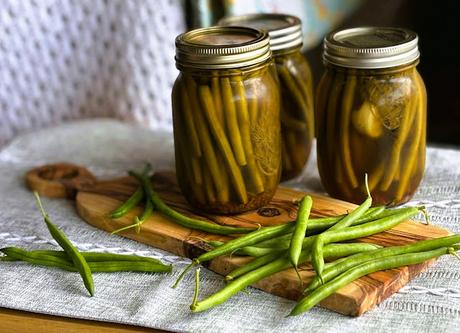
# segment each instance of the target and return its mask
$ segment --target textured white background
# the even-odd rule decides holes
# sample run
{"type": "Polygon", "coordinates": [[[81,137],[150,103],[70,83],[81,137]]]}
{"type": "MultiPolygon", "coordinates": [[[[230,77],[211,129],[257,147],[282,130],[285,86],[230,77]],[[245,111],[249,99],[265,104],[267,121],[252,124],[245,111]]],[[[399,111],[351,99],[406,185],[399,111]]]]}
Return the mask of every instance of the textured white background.
{"type": "MultiPolygon", "coordinates": [[[[96,297],[88,297],[78,274],[19,263],[0,263],[0,307],[4,307],[65,316],[126,323],[176,331],[199,332],[260,332],[264,331],[285,332],[307,331],[312,332],[460,332],[460,262],[452,257],[443,257],[431,268],[412,281],[404,290],[383,302],[372,311],[359,318],[350,318],[316,307],[306,314],[293,318],[284,318],[295,303],[249,287],[250,294],[240,293],[221,306],[201,314],[191,314],[188,307],[192,299],[193,283],[191,274],[176,290],[170,288],[178,273],[189,261],[166,252],[117,236],[112,236],[87,224],[78,217],[71,201],[60,199],[45,199],[45,204],[52,218],[80,249],[149,255],[177,265],[172,275],[141,274],[133,273],[95,274],[96,297]]],[[[23,185],[23,173],[33,166],[56,161],[68,161],[85,165],[99,177],[112,177],[122,175],[128,168],[141,168],[147,160],[153,162],[156,169],[173,168],[173,144],[170,132],[150,131],[107,120],[95,120],[68,124],[17,138],[0,153],[0,246],[18,246],[28,248],[58,248],[49,235],[35,206],[32,194],[23,185]]],[[[453,150],[428,148],[426,177],[411,204],[427,204],[433,222],[460,234],[460,152],[453,150]]],[[[322,193],[314,155],[311,160],[300,178],[290,182],[291,186],[322,193]]],[[[208,295],[224,285],[223,278],[203,268],[201,276],[201,297],[208,295]]]]}
{"type": "Polygon", "coordinates": [[[96,117],[112,117],[151,128],[171,130],[170,91],[177,73],[174,62],[174,37],[186,29],[181,0],[1,0],[0,5],[0,147],[17,134],[33,128],[40,128],[72,119],[96,117]]]}

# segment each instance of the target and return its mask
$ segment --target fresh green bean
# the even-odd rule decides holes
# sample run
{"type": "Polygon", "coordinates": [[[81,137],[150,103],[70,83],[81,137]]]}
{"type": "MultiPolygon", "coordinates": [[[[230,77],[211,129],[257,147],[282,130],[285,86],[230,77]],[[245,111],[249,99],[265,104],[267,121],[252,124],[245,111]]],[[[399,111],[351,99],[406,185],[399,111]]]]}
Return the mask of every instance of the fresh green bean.
{"type": "Polygon", "coordinates": [[[140,187],[136,189],[136,190],[124,203],[110,213],[110,217],[113,219],[119,218],[125,215],[131,210],[139,204],[142,200],[144,196],[144,192],[142,188],[140,187]]]}
{"type": "MultiPolygon", "coordinates": [[[[230,282],[223,288],[217,292],[203,300],[197,302],[191,305],[191,310],[194,312],[200,312],[222,303],[234,295],[248,286],[262,279],[292,266],[288,257],[285,255],[267,264],[245,274],[230,282]]],[[[375,249],[376,247],[369,244],[360,243],[356,244],[330,244],[324,248],[325,255],[329,257],[340,257],[367,250],[375,249]]],[[[308,249],[302,251],[299,261],[301,264],[310,260],[310,251],[308,249]]]]}
{"type": "MultiPolygon", "coordinates": [[[[369,208],[363,217],[353,222],[352,225],[357,225],[368,222],[398,213],[400,209],[386,209],[382,206],[369,208]]],[[[308,226],[307,234],[322,231],[328,229],[343,218],[347,216],[346,214],[335,217],[328,217],[309,219],[308,226]]],[[[290,243],[290,234],[295,226],[291,226],[292,229],[288,229],[285,234],[280,236],[271,238],[262,242],[256,243],[257,247],[275,247],[287,249],[290,243]]]]}
{"type": "Polygon", "coordinates": [[[226,226],[223,226],[208,222],[188,217],[172,209],[163,202],[159,196],[153,189],[150,181],[148,177],[132,171],[128,173],[136,178],[141,184],[145,192],[152,202],[156,210],[170,218],[176,223],[191,229],[204,231],[216,234],[222,234],[226,235],[230,234],[247,233],[254,230],[253,228],[242,228],[226,226]]]}
{"type": "MultiPolygon", "coordinates": [[[[433,250],[440,247],[448,247],[458,243],[460,243],[460,235],[454,235],[434,239],[419,241],[415,243],[403,246],[393,246],[354,255],[340,262],[335,264],[324,270],[323,275],[323,281],[327,282],[349,269],[357,265],[377,258],[381,258],[396,255],[427,251],[433,250]]],[[[322,283],[316,275],[313,279],[305,291],[310,291],[315,289],[322,283]]]]}
{"type": "MultiPolygon", "coordinates": [[[[160,264],[162,264],[162,262],[154,258],[140,256],[134,255],[128,255],[108,253],[90,252],[80,252],[85,259],[88,263],[93,262],[126,261],[139,261],[160,264]]],[[[47,250],[34,250],[26,252],[32,256],[42,256],[40,255],[52,256],[68,260],[70,260],[65,251],[47,250]]],[[[8,247],[0,249],[0,251],[8,255],[8,251],[14,251],[18,249],[22,251],[26,251],[16,247],[8,247]]]]}
{"type": "Polygon", "coordinates": [[[298,315],[307,311],[342,287],[352,282],[361,277],[377,271],[391,269],[403,266],[418,264],[430,259],[438,257],[445,254],[449,254],[452,248],[443,247],[438,249],[430,251],[406,254],[399,255],[376,259],[357,266],[343,273],[331,281],[319,287],[306,297],[300,300],[289,315],[291,316],[298,315]]]}
{"type": "Polygon", "coordinates": [[[92,276],[91,271],[85,259],[69,240],[61,230],[56,226],[52,223],[42,204],[39,196],[37,192],[34,192],[39,208],[49,231],[52,236],[56,241],[64,250],[71,259],[74,265],[78,270],[84,282],[85,287],[89,292],[92,297],[94,294],[94,284],[92,276]]]}
{"type": "MultiPolygon", "coordinates": [[[[138,187],[134,193],[121,205],[120,206],[110,213],[110,217],[113,219],[119,218],[125,215],[135,207],[139,204],[144,197],[144,192],[142,188],[143,187],[138,187]]],[[[148,174],[151,170],[151,165],[147,163],[142,172],[144,174],[148,174]]]]}
{"type": "Polygon", "coordinates": [[[273,252],[263,256],[255,258],[248,263],[242,266],[235,269],[226,275],[225,279],[228,281],[234,280],[236,278],[247,273],[267,264],[279,258],[284,256],[284,253],[280,252],[273,252]]]}
{"type": "Polygon", "coordinates": [[[313,243],[312,254],[313,252],[312,260],[312,264],[315,269],[317,274],[320,279],[322,278],[322,273],[321,258],[324,257],[322,253],[323,246],[329,243],[355,239],[368,236],[390,229],[419,212],[420,208],[417,207],[403,208],[400,213],[383,218],[357,226],[350,227],[343,229],[329,231],[311,238],[311,241],[308,237],[303,241],[313,243]]]}
{"type": "MultiPolygon", "coordinates": [[[[146,258],[151,260],[126,260],[126,258],[120,258],[120,256],[106,254],[108,261],[102,260],[91,261],[87,263],[92,273],[93,272],[118,272],[122,271],[153,272],[171,272],[173,266],[164,264],[151,258],[146,258]]],[[[1,257],[0,260],[15,261],[24,261],[33,264],[43,266],[59,268],[67,271],[78,272],[72,261],[70,261],[65,253],[61,251],[53,251],[56,253],[47,254],[47,252],[41,251],[26,251],[20,248],[14,247],[0,249],[0,251],[6,254],[6,257],[1,257]],[[62,252],[65,256],[60,256],[62,252]],[[59,256],[55,254],[59,252],[59,256]]],[[[95,256],[98,260],[103,257],[95,256]]]]}
{"type": "Polygon", "coordinates": [[[265,227],[247,234],[238,238],[233,239],[218,247],[211,251],[205,253],[201,255],[193,260],[195,264],[199,264],[203,262],[211,260],[219,256],[225,255],[229,254],[238,249],[255,244],[263,240],[267,239],[283,234],[287,230],[291,229],[292,225],[289,223],[280,225],[265,227]]]}
{"type": "MultiPolygon", "coordinates": [[[[276,252],[280,253],[283,249],[271,248],[262,248],[251,246],[246,246],[236,250],[231,253],[233,256],[233,254],[241,256],[244,256],[259,257],[276,252]]],[[[216,241],[208,241],[207,243],[212,246],[216,248],[225,244],[224,242],[216,241]]]]}
{"type": "Polygon", "coordinates": [[[145,199],[146,202],[144,211],[140,218],[137,216],[135,216],[133,224],[120,228],[111,232],[111,234],[115,234],[128,229],[135,228],[135,233],[140,233],[140,227],[144,222],[150,218],[153,213],[153,204],[151,200],[147,197],[145,199]]]}
{"type": "Polygon", "coordinates": [[[312,198],[309,196],[305,196],[299,204],[299,208],[296,222],[294,230],[291,238],[289,250],[289,254],[291,262],[295,268],[297,267],[300,254],[302,250],[302,244],[307,229],[308,221],[312,204],[312,198]]]}

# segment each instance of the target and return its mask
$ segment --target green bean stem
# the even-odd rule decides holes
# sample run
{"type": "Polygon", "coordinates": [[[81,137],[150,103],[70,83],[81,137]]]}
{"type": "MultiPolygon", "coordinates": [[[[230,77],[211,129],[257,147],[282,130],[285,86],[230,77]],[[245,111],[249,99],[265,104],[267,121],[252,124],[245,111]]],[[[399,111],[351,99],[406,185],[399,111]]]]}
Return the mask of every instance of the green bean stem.
{"type": "Polygon", "coordinates": [[[358,279],[363,276],[379,271],[396,268],[403,266],[418,264],[430,259],[438,257],[445,254],[449,254],[449,248],[445,247],[430,251],[406,254],[399,255],[376,259],[357,266],[343,273],[331,281],[319,287],[306,297],[300,300],[289,315],[291,316],[298,315],[307,311],[342,287],[358,279]]]}
{"type": "MultiPolygon", "coordinates": [[[[288,256],[282,256],[282,257],[271,262],[254,270],[249,272],[230,282],[223,288],[205,299],[192,304],[191,309],[194,312],[200,312],[222,303],[234,295],[248,286],[262,279],[292,266],[288,256]]],[[[338,257],[347,256],[354,253],[376,249],[370,244],[358,243],[360,244],[330,244],[324,248],[324,252],[327,257],[338,257]]],[[[300,263],[304,263],[310,260],[310,252],[308,248],[307,250],[302,251],[299,261],[300,263]]]]}
{"type": "MultiPolygon", "coordinates": [[[[324,282],[328,282],[340,274],[357,265],[377,258],[381,258],[396,255],[433,250],[440,247],[448,247],[458,243],[460,243],[460,235],[454,235],[434,239],[419,241],[415,243],[403,246],[394,246],[357,254],[338,263],[329,266],[329,268],[325,269],[322,276],[324,282]]],[[[313,279],[305,291],[310,291],[315,289],[322,284],[316,275],[313,279]]]]}
{"type": "Polygon", "coordinates": [[[312,199],[310,196],[306,196],[299,202],[299,208],[297,217],[293,233],[291,239],[289,249],[289,254],[291,262],[295,268],[297,267],[300,254],[302,250],[302,244],[307,229],[308,221],[312,205],[312,199]]]}
{"type": "Polygon", "coordinates": [[[208,222],[188,217],[172,209],[164,203],[155,191],[153,190],[152,185],[148,177],[142,175],[132,171],[129,173],[141,183],[144,190],[148,197],[150,197],[156,210],[173,220],[176,223],[191,229],[205,231],[210,233],[227,235],[230,234],[247,233],[255,229],[249,228],[242,228],[226,226],[223,226],[208,222]]]}
{"type": "Polygon", "coordinates": [[[39,196],[37,192],[34,192],[37,202],[38,206],[49,231],[52,236],[60,246],[61,246],[72,261],[74,265],[78,270],[84,282],[85,287],[89,292],[92,297],[94,294],[94,284],[92,276],[91,271],[85,259],[75,247],[61,230],[55,225],[51,221],[42,204],[39,196]]]}
{"type": "MultiPolygon", "coordinates": [[[[240,169],[239,169],[231,149],[224,132],[217,119],[215,113],[210,90],[208,86],[201,85],[198,89],[201,102],[203,107],[203,111],[208,121],[210,128],[227,164],[234,183],[235,191],[242,203],[247,203],[248,199],[245,184],[240,169]]],[[[217,184],[215,188],[219,188],[217,184]]]]}

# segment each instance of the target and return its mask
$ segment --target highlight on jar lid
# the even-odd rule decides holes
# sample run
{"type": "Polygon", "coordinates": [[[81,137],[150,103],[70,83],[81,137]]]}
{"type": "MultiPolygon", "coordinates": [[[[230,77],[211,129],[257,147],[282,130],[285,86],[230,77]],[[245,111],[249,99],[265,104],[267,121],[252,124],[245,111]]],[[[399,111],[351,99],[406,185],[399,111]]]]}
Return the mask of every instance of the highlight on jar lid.
{"type": "Polygon", "coordinates": [[[332,32],[324,38],[324,45],[323,60],[328,63],[340,66],[362,69],[372,69],[393,67],[411,63],[419,58],[418,39],[417,34],[407,29],[386,27],[359,27],[332,32]]]}
{"type": "Polygon", "coordinates": [[[272,51],[282,50],[297,46],[301,46],[303,42],[302,37],[302,29],[301,20],[296,16],[281,14],[250,14],[248,15],[232,16],[221,19],[218,24],[222,26],[243,26],[267,31],[270,37],[270,47],[272,51]]]}
{"type": "Polygon", "coordinates": [[[186,67],[205,69],[224,69],[239,68],[253,65],[264,62],[270,58],[271,54],[269,43],[269,37],[266,32],[246,27],[211,27],[193,30],[180,35],[176,37],[176,65],[179,69],[186,67]]]}

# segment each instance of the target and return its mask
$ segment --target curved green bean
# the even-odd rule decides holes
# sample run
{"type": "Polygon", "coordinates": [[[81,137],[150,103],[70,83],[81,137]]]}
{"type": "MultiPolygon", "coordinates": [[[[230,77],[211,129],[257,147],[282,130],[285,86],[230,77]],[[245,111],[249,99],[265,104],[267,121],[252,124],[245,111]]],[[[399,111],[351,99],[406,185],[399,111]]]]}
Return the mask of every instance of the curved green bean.
{"type": "Polygon", "coordinates": [[[357,266],[343,273],[331,281],[319,287],[306,297],[300,300],[289,315],[291,316],[298,315],[307,311],[342,287],[352,282],[361,277],[377,271],[385,270],[410,265],[421,263],[427,260],[438,257],[445,254],[449,254],[450,248],[445,247],[435,250],[423,252],[406,254],[376,259],[357,266]]]}
{"type": "Polygon", "coordinates": [[[221,234],[226,235],[230,234],[247,233],[253,231],[253,228],[242,228],[226,226],[223,226],[208,222],[188,217],[172,209],[164,203],[158,195],[153,189],[149,178],[145,176],[132,171],[128,173],[136,178],[141,184],[145,192],[152,202],[156,210],[170,218],[176,223],[188,228],[196,230],[200,230],[216,234],[221,234]]]}
{"type": "Polygon", "coordinates": [[[91,271],[85,259],[80,253],[68,239],[62,231],[56,226],[52,223],[42,204],[39,196],[37,192],[34,192],[40,211],[43,217],[49,231],[52,236],[56,241],[64,250],[78,270],[84,282],[85,287],[89,292],[92,297],[94,294],[94,284],[92,276],[91,271]]]}

